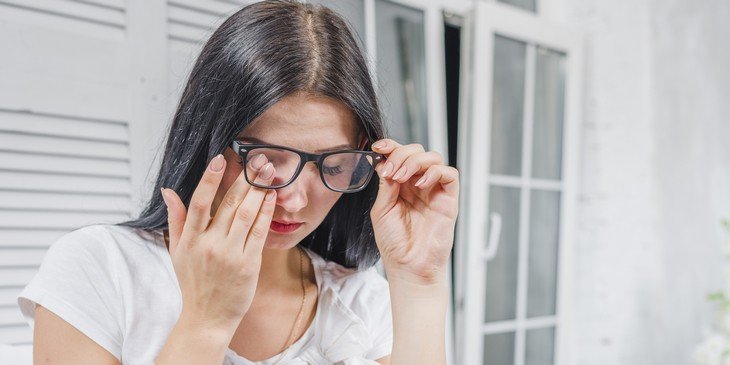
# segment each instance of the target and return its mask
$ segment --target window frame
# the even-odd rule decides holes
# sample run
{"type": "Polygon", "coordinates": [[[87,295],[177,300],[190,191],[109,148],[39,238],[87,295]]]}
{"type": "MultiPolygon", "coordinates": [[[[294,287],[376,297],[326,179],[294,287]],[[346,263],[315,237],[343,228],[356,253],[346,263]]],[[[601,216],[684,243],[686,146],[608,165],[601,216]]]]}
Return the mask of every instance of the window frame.
{"type": "MultiPolygon", "coordinates": [[[[572,278],[569,270],[573,267],[572,248],[575,240],[577,161],[579,147],[578,132],[581,100],[580,89],[582,74],[582,40],[580,36],[546,21],[542,15],[546,1],[537,0],[538,14],[506,4],[476,1],[473,10],[466,15],[462,44],[462,70],[470,75],[461,75],[461,96],[459,138],[459,166],[467,167],[462,175],[464,188],[460,204],[467,219],[457,226],[457,262],[461,272],[457,272],[457,355],[459,364],[483,363],[483,340],[486,333],[501,333],[508,328],[521,329],[555,327],[554,364],[566,363],[571,324],[572,278]],[[528,67],[534,67],[535,44],[566,53],[565,108],[563,127],[563,176],[560,182],[532,178],[529,169],[526,177],[497,176],[490,174],[490,151],[483,151],[484,140],[490,141],[493,78],[494,34],[528,42],[528,67]],[[537,187],[561,192],[560,204],[561,212],[559,231],[558,275],[556,313],[553,319],[540,317],[536,320],[525,321],[518,318],[512,321],[484,324],[484,314],[488,252],[486,247],[489,210],[488,189],[483,188],[492,184],[521,188],[521,226],[525,216],[529,216],[529,200],[525,201],[524,191],[537,187]],[[487,122],[474,116],[486,116],[487,122]],[[489,102],[473,103],[476,99],[489,102]]],[[[517,331],[515,339],[515,364],[524,365],[526,332],[517,331]]],[[[519,278],[517,309],[526,307],[525,288],[521,288],[527,278],[519,278]]],[[[531,157],[532,139],[523,139],[523,162],[531,157]]],[[[532,98],[534,83],[527,70],[525,98],[532,98]]],[[[532,123],[525,123],[524,136],[532,136],[532,123]]],[[[528,244],[521,231],[520,246],[528,244]]],[[[532,117],[531,110],[524,114],[525,120],[532,117]]],[[[523,172],[532,166],[523,166],[523,172]]]]}

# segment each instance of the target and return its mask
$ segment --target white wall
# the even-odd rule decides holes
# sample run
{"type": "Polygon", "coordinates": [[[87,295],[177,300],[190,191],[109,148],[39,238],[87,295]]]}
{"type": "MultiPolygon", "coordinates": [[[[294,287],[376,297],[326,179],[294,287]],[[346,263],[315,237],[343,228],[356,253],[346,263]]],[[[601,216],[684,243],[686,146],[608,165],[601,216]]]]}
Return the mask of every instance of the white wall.
{"type": "Polygon", "coordinates": [[[719,224],[720,219],[730,217],[730,49],[727,42],[730,31],[730,2],[716,0],[658,0],[650,1],[550,0],[549,16],[555,21],[582,32],[586,40],[584,99],[578,241],[576,251],[573,355],[576,364],[689,364],[693,345],[701,339],[702,329],[707,326],[711,307],[705,299],[706,293],[722,288],[721,245],[726,238],[719,224]]]}

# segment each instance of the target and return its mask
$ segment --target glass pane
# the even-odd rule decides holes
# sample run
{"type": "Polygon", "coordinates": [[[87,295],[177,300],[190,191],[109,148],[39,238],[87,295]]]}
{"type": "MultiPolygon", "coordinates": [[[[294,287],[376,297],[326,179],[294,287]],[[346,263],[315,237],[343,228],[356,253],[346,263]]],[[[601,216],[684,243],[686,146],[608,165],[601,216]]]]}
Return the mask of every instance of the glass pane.
{"type": "Polygon", "coordinates": [[[498,0],[498,3],[499,2],[512,5],[532,12],[536,12],[536,0],[498,0]]]}
{"type": "Polygon", "coordinates": [[[484,365],[513,365],[514,361],[514,351],[515,333],[504,333],[502,334],[493,334],[484,336],[484,365]]]}
{"type": "Polygon", "coordinates": [[[552,365],[554,361],[554,328],[549,328],[537,329],[527,331],[526,338],[526,350],[525,365],[552,365]]]}
{"type": "Polygon", "coordinates": [[[358,189],[364,185],[372,175],[374,161],[372,156],[365,154],[353,152],[343,152],[329,155],[323,160],[322,167],[323,176],[328,185],[334,189],[343,190],[351,190],[358,189]]]}
{"type": "Polygon", "coordinates": [[[375,1],[377,35],[376,44],[378,84],[377,89],[385,117],[386,127],[393,138],[404,144],[411,143],[420,143],[428,150],[427,132],[428,120],[426,105],[426,84],[424,26],[424,13],[420,10],[382,0],[375,1]]]}
{"type": "Polygon", "coordinates": [[[551,315],[555,314],[556,308],[559,230],[560,218],[560,192],[539,191],[535,190],[531,194],[529,242],[529,252],[527,312],[528,317],[551,315]]]}
{"type": "Polygon", "coordinates": [[[521,175],[522,157],[523,113],[526,55],[526,43],[496,35],[495,39],[494,80],[493,88],[490,171],[495,174],[521,175]]]}
{"type": "Polygon", "coordinates": [[[316,4],[321,4],[335,11],[343,17],[350,24],[351,30],[357,34],[353,34],[362,52],[366,53],[365,38],[364,1],[363,0],[310,0],[309,2],[316,4]]]}
{"type": "MultiPolygon", "coordinates": [[[[285,149],[269,148],[252,148],[246,155],[246,165],[252,165],[256,162],[263,164],[271,162],[275,170],[275,174],[270,186],[278,186],[287,183],[293,178],[301,161],[300,156],[296,153],[285,149]]],[[[255,181],[255,176],[251,175],[248,170],[244,170],[248,183],[252,185],[255,181]]]]}
{"type": "Polygon", "coordinates": [[[520,189],[492,186],[490,193],[489,211],[499,213],[502,218],[502,223],[499,247],[494,258],[487,263],[485,319],[488,322],[515,319],[516,311],[518,255],[519,219],[520,209],[520,189]]]}
{"type": "Polygon", "coordinates": [[[565,92],[565,54],[549,50],[538,46],[536,52],[534,124],[533,137],[533,154],[532,177],[541,178],[561,180],[564,108],[565,92]]]}

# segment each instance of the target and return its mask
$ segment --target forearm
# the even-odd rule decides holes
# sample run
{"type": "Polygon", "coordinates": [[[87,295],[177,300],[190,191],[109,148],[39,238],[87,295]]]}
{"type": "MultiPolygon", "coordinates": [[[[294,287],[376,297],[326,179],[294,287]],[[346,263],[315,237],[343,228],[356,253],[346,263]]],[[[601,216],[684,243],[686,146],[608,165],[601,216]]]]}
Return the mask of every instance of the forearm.
{"type": "Polygon", "coordinates": [[[227,349],[233,334],[230,329],[220,329],[190,320],[182,314],[171,332],[163,348],[156,359],[155,364],[161,365],[208,364],[218,364],[222,363],[227,349]]]}
{"type": "Polygon", "coordinates": [[[413,364],[434,365],[446,365],[445,336],[445,326],[448,297],[448,288],[446,276],[431,284],[417,284],[410,280],[401,279],[396,275],[387,274],[390,288],[392,314],[393,318],[393,350],[391,354],[391,365],[413,364]]]}

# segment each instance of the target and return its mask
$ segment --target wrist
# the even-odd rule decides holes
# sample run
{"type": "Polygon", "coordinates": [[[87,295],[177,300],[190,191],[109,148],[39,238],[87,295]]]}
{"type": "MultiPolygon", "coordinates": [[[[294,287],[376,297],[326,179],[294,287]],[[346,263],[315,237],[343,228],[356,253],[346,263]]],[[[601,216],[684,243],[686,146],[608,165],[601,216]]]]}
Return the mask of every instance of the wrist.
{"type": "Polygon", "coordinates": [[[180,316],[177,325],[188,331],[193,331],[193,333],[197,333],[213,341],[228,341],[227,344],[233,336],[238,325],[238,323],[206,320],[202,316],[183,311],[180,316]]]}
{"type": "Polygon", "coordinates": [[[404,300],[433,301],[444,301],[448,300],[448,283],[446,277],[433,278],[430,280],[422,280],[422,278],[414,277],[409,274],[396,271],[386,271],[392,299],[397,301],[404,300]]]}
{"type": "Polygon", "coordinates": [[[439,269],[417,270],[416,271],[398,267],[394,265],[388,265],[384,263],[384,270],[387,276],[388,281],[400,283],[404,286],[411,287],[417,290],[428,290],[431,288],[442,288],[448,281],[447,271],[439,269]]]}

